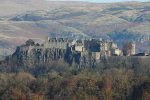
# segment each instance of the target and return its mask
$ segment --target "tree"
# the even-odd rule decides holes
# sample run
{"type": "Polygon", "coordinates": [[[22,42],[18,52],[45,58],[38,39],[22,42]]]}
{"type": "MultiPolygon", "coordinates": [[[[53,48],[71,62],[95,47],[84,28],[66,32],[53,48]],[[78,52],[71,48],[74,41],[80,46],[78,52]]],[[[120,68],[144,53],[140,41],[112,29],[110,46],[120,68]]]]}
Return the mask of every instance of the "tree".
{"type": "Polygon", "coordinates": [[[27,46],[34,46],[35,44],[35,42],[31,39],[30,39],[26,41],[25,44],[27,46]]]}
{"type": "Polygon", "coordinates": [[[40,44],[38,43],[36,43],[36,46],[40,46],[40,44]]]}
{"type": "Polygon", "coordinates": [[[112,76],[108,74],[107,74],[103,76],[103,95],[105,100],[112,100],[112,76]]]}

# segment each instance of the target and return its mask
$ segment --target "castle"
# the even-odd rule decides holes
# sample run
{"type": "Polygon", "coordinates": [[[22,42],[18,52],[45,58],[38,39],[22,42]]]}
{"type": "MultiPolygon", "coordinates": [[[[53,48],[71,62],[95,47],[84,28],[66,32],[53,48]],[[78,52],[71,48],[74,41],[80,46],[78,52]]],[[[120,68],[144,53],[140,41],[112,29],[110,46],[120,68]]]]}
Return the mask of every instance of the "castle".
{"type": "MultiPolygon", "coordinates": [[[[43,46],[45,48],[50,48],[65,49],[69,49],[70,47],[71,51],[73,51],[83,53],[89,52],[97,54],[96,59],[100,59],[101,56],[119,56],[123,55],[122,49],[121,51],[114,42],[110,40],[97,39],[93,39],[79,40],[70,40],[66,38],[52,38],[48,37],[48,39],[47,37],[43,46]]],[[[133,54],[135,53],[131,53],[131,55],[133,54]]],[[[134,51],[136,50],[131,50],[134,51]]],[[[135,49],[134,47],[133,49],[135,49]]]]}
{"type": "MultiPolygon", "coordinates": [[[[31,64],[48,63],[52,61],[54,61],[63,60],[72,65],[73,64],[75,64],[81,67],[85,66],[89,66],[93,67],[105,60],[105,58],[115,56],[113,57],[119,56],[121,56],[120,57],[124,55],[124,51],[118,48],[117,44],[110,40],[100,39],[88,39],[76,40],[78,39],[71,40],[67,38],[53,38],[47,37],[42,45],[35,45],[33,42],[31,46],[30,44],[17,47],[17,49],[13,56],[17,61],[19,63],[24,63],[29,65],[31,64]]],[[[135,54],[135,45],[132,41],[131,46],[129,51],[128,53],[128,49],[126,50],[127,56],[131,56],[135,54]]]]}

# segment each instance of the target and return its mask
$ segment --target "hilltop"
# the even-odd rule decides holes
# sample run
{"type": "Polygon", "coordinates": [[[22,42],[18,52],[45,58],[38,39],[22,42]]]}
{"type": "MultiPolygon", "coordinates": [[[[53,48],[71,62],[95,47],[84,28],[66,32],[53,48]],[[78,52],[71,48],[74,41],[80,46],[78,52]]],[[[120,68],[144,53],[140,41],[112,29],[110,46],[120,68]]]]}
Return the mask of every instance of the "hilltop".
{"type": "Polygon", "coordinates": [[[5,50],[5,55],[9,54],[13,52],[16,45],[20,45],[21,44],[28,39],[31,38],[39,42],[44,42],[41,40],[47,36],[57,37],[56,36],[62,37],[75,38],[83,38],[94,37],[101,38],[99,37],[106,38],[110,38],[119,44],[124,42],[133,40],[136,41],[138,51],[143,52],[150,50],[150,28],[149,30],[150,24],[150,2],[132,2],[116,3],[108,4],[81,2],[51,2],[40,0],[7,0],[3,1],[0,1],[0,40],[0,50],[2,51],[0,55],[4,55],[5,50]]]}

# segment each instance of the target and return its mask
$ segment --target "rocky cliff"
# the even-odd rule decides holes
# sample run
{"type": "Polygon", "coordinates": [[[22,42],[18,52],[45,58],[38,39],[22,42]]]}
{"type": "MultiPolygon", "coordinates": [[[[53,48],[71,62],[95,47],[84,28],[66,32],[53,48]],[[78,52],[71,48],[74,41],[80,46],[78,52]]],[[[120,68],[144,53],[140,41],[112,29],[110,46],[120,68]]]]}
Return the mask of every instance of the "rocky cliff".
{"type": "Polygon", "coordinates": [[[61,60],[65,59],[66,51],[67,50],[52,48],[53,49],[48,48],[36,47],[37,48],[31,47],[25,47],[27,48],[23,47],[24,48],[20,47],[17,47],[16,51],[13,55],[13,57],[12,55],[14,61],[19,64],[27,65],[31,66],[29,65],[33,65],[43,63],[43,64],[46,63],[50,63],[52,61],[61,60]]]}
{"type": "Polygon", "coordinates": [[[148,67],[149,66],[150,56],[128,56],[130,57],[124,56],[113,56],[101,57],[100,59],[96,59],[93,52],[82,52],[72,51],[71,48],[66,49],[50,48],[45,48],[41,46],[33,47],[35,46],[30,46],[28,47],[17,47],[16,51],[15,52],[12,56],[12,59],[14,63],[22,66],[26,66],[31,67],[37,65],[44,65],[44,64],[48,65],[54,62],[54,61],[59,63],[61,61],[65,62],[74,67],[81,68],[86,68],[102,67],[104,68],[109,66],[110,67],[123,67],[138,68],[142,66],[148,67]]]}
{"type": "Polygon", "coordinates": [[[12,56],[12,60],[17,64],[27,66],[32,66],[40,64],[49,64],[53,62],[54,61],[63,61],[73,66],[80,67],[95,67],[97,62],[97,60],[93,57],[92,57],[91,53],[84,53],[73,51],[72,52],[71,48],[66,49],[50,48],[38,47],[30,46],[28,47],[17,47],[16,51],[15,52],[12,56]]]}
{"type": "Polygon", "coordinates": [[[31,38],[38,42],[43,42],[44,37],[49,36],[55,37],[60,36],[60,37],[77,38],[89,38],[87,37],[94,38],[92,37],[101,38],[108,38],[113,40],[122,46],[121,44],[129,41],[133,40],[137,43],[137,48],[136,48],[138,52],[150,52],[150,33],[149,35],[150,29],[150,2],[132,2],[105,4],[96,3],[78,2],[49,2],[46,0],[1,0],[0,3],[0,49],[4,49],[5,53],[0,53],[0,55],[4,56],[11,55],[17,45],[21,45],[23,43],[28,39],[31,38]]]}

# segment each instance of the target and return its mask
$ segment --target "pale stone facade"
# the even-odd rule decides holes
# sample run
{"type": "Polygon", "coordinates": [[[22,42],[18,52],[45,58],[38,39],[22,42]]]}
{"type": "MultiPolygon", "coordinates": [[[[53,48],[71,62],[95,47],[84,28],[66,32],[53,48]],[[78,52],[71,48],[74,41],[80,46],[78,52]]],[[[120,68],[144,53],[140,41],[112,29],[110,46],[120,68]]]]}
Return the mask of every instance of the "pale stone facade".
{"type": "MultiPolygon", "coordinates": [[[[101,56],[110,56],[115,55],[119,56],[122,55],[122,51],[116,46],[118,45],[113,42],[109,40],[92,39],[86,40],[69,40],[65,38],[52,38],[48,37],[45,42],[44,45],[45,48],[55,48],[64,49],[71,48],[72,51],[83,52],[92,52],[92,53],[96,59],[100,59],[101,56]]],[[[133,46],[134,48],[134,45],[133,46]]],[[[134,54],[134,51],[133,52],[134,54]]]]}
{"type": "Polygon", "coordinates": [[[50,38],[48,37],[45,42],[44,45],[45,48],[56,48],[63,49],[67,49],[69,45],[69,40],[66,38],[50,38]]]}
{"type": "Polygon", "coordinates": [[[136,53],[136,46],[134,42],[131,42],[131,47],[132,45],[131,51],[131,55],[135,55],[136,53]]]}
{"type": "Polygon", "coordinates": [[[84,43],[84,41],[80,40],[76,40],[75,44],[74,42],[75,50],[75,51],[82,52],[86,51],[85,50],[84,43]]]}
{"type": "MultiPolygon", "coordinates": [[[[97,60],[104,56],[113,56],[113,55],[117,56],[121,56],[123,54],[121,50],[116,46],[118,45],[114,43],[114,42],[106,40],[91,39],[87,40],[70,40],[66,38],[53,38],[47,37],[43,45],[42,46],[38,46],[34,45],[35,46],[23,46],[19,48],[24,50],[21,51],[26,51],[30,52],[33,49],[61,49],[65,50],[69,49],[73,52],[79,52],[83,54],[87,54],[91,53],[91,56],[95,58],[97,60]]],[[[133,48],[131,53],[134,54],[135,54],[135,44],[132,44],[132,48],[133,48]]]]}
{"type": "Polygon", "coordinates": [[[119,56],[123,55],[121,50],[117,48],[117,49],[112,50],[112,54],[118,56],[119,56]]]}

